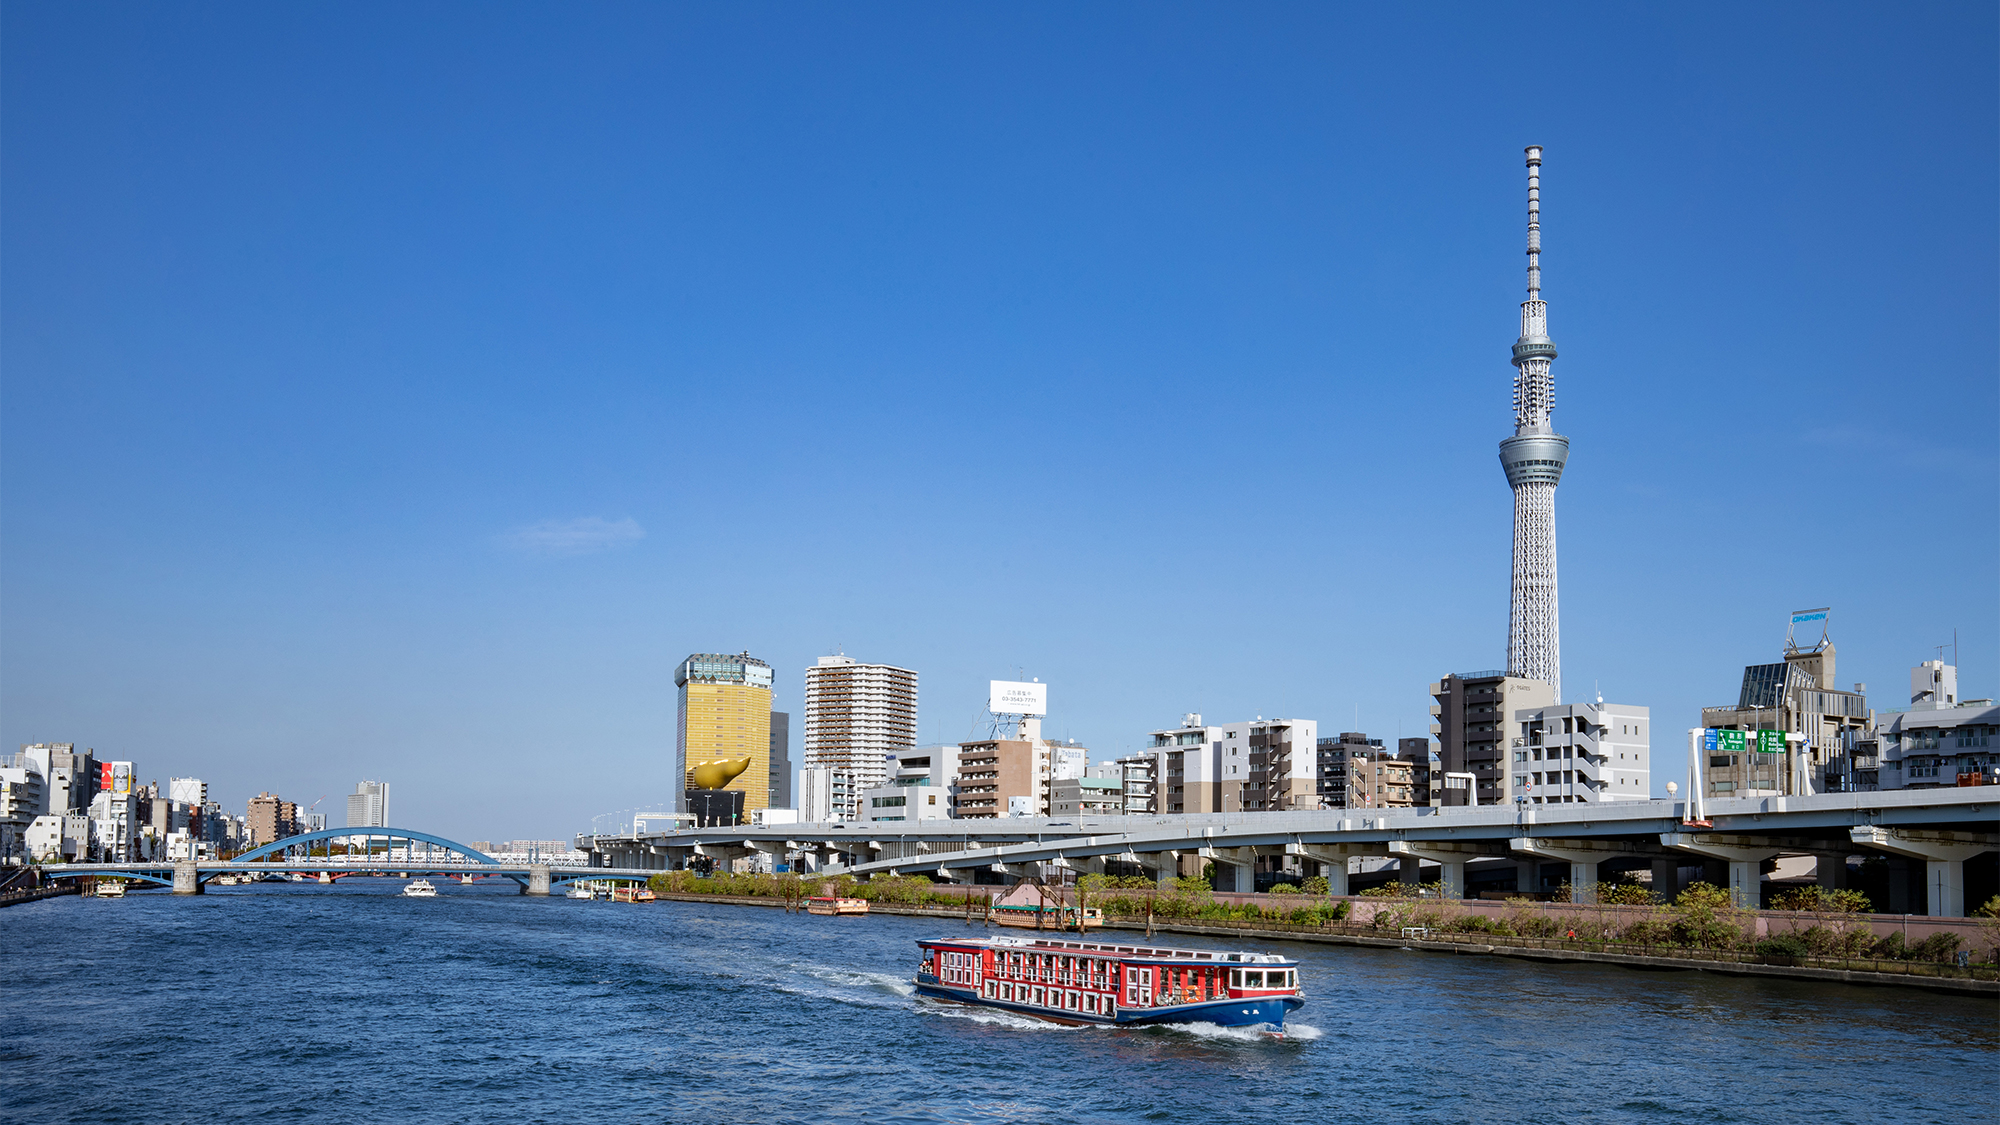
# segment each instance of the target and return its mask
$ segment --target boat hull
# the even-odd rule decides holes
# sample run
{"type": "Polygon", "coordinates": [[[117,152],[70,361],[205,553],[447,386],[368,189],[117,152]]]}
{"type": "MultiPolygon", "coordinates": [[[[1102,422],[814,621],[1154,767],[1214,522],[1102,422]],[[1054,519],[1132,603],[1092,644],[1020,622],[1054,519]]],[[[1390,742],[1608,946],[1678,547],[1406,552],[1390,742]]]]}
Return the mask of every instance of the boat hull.
{"type": "Polygon", "coordinates": [[[920,975],[914,982],[916,993],[932,999],[1011,1012],[1069,1026],[1121,1026],[1204,1023],[1225,1027],[1269,1026],[1282,1031],[1286,1015],[1305,1004],[1298,996],[1274,996],[1219,1000],[1168,1007],[1122,1008],[1108,1017],[988,999],[971,990],[954,987],[920,975]]]}

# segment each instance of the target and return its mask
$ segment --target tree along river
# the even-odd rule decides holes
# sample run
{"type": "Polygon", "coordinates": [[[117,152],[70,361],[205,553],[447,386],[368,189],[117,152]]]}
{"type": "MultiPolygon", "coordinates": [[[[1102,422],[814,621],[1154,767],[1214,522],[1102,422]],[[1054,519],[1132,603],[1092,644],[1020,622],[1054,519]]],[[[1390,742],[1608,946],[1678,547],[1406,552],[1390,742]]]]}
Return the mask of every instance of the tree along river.
{"type": "Polygon", "coordinates": [[[511,883],[467,888],[441,882],[438,898],[400,898],[401,880],[361,878],[338,884],[216,888],[198,899],[146,892],[115,901],[63,897],[0,910],[6,971],[0,989],[0,1120],[11,1122],[802,1122],[1351,1122],[1971,1122],[1999,1117],[2000,1034],[1993,1001],[1904,990],[1292,943],[1162,936],[1162,944],[1278,951],[1299,959],[1309,1000],[1284,1040],[1217,1028],[1071,1029],[913,998],[915,938],[968,932],[963,923],[908,917],[823,918],[771,909],[676,903],[644,905],[517,897],[511,883]]]}

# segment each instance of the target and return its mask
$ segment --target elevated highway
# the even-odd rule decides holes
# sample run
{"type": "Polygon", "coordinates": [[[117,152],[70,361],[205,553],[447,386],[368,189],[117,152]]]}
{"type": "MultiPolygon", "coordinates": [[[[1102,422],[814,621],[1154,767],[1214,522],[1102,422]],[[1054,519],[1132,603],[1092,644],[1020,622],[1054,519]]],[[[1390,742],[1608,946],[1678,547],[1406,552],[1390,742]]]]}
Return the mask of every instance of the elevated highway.
{"type": "Polygon", "coordinates": [[[1964,862],[2000,848],[2000,787],[1964,788],[1707,800],[1700,820],[1690,821],[1684,801],[1661,800],[1596,804],[1103,817],[1070,820],[990,819],[689,829],[577,839],[594,865],[625,870],[683,869],[696,855],[724,861],[759,853],[824,874],[920,874],[949,881],[1035,876],[1054,868],[1101,872],[1108,861],[1135,865],[1163,881],[1177,874],[1184,854],[1216,865],[1224,889],[1248,890],[1257,859],[1290,856],[1288,866],[1327,877],[1335,894],[1346,892],[1350,858],[1401,858],[1406,873],[1434,864],[1445,896],[1463,896],[1468,864],[1510,860],[1517,864],[1568,863],[1570,886],[1580,900],[1593,896],[1600,863],[1614,860],[1651,863],[1656,885],[1675,879],[1680,866],[1702,864],[1742,905],[1755,906],[1765,861],[1798,854],[1819,857],[1823,883],[1838,879],[1849,855],[1886,856],[1914,878],[1933,915],[1965,915],[1964,862]]]}

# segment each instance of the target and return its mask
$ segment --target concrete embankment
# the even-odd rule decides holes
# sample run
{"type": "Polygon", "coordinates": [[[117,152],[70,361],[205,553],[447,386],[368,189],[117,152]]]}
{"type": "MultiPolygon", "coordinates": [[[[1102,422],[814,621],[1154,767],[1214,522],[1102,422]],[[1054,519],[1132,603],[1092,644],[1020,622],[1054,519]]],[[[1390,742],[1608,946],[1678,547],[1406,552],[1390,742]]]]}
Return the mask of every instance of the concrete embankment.
{"type": "Polygon", "coordinates": [[[0,907],[15,905],[63,895],[80,894],[80,888],[73,880],[29,890],[0,892],[0,907]]]}
{"type": "MultiPolygon", "coordinates": [[[[1632,953],[1580,948],[1585,943],[1533,938],[1507,939],[1488,934],[1434,934],[1428,938],[1250,923],[1220,923],[1155,918],[1151,927],[1154,932],[1272,941],[1291,941],[1410,950],[1420,952],[1486,955],[1554,963],[1599,963],[1649,971],[1700,971],[1728,975],[1902,987],[1963,995],[2000,996],[2000,980],[1973,977],[1965,970],[1919,962],[1871,962],[1872,968],[1777,964],[1739,958],[1747,955],[1722,952],[1690,951],[1632,953]]],[[[660,900],[781,908],[787,903],[772,897],[661,893],[660,900]]],[[[871,903],[870,913],[929,917],[944,921],[967,922],[969,916],[961,909],[871,903]]],[[[1105,922],[1101,929],[1145,932],[1145,920],[1115,919],[1105,922]]],[[[975,907],[969,921],[983,923],[983,912],[975,907]]]]}

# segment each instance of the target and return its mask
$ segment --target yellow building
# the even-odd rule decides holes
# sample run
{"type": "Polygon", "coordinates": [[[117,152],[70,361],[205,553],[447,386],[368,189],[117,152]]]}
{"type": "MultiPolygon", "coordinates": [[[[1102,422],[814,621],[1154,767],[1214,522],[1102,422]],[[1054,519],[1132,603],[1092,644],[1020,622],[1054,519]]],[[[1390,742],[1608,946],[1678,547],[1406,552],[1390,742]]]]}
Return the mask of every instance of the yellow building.
{"type": "Polygon", "coordinates": [[[750,766],[723,788],[744,793],[744,814],[770,807],[772,794],[771,757],[772,670],[768,664],[745,653],[735,655],[693,654],[676,669],[675,682],[679,689],[679,725],[675,766],[685,788],[693,788],[691,772],[695,766],[712,761],[750,758],[750,766]]]}

